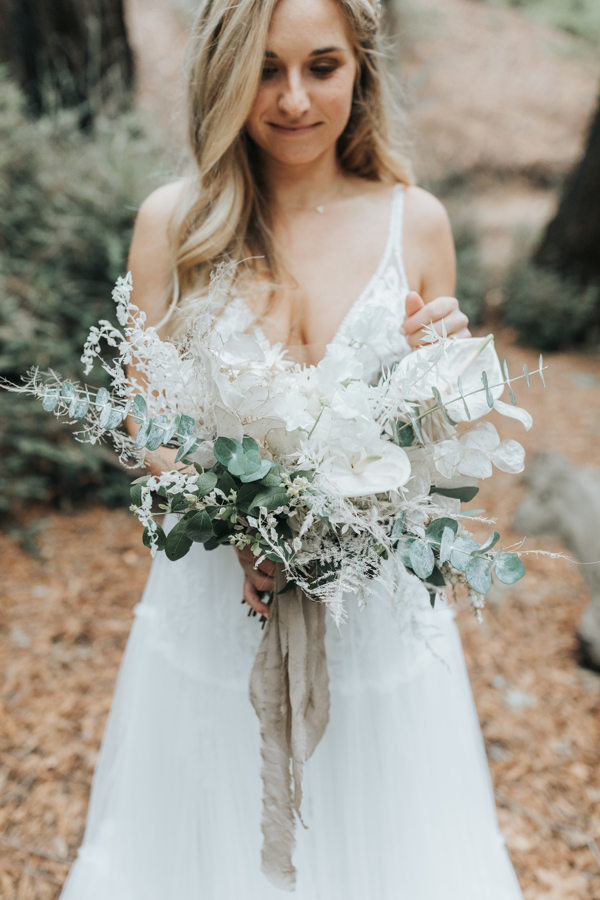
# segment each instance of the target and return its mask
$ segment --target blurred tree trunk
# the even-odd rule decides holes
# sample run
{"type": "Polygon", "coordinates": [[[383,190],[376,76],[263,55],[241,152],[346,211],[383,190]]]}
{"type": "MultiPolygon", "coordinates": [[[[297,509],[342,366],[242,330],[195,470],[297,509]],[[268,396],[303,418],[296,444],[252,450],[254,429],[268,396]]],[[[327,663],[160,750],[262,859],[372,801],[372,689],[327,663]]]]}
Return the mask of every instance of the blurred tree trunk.
{"type": "Polygon", "coordinates": [[[571,276],[584,286],[593,281],[600,280],[600,102],[591,126],[586,150],[583,157],[568,178],[557,214],[549,224],[540,246],[535,255],[535,261],[564,275],[571,276]]]}
{"type": "Polygon", "coordinates": [[[133,83],[133,56],[128,42],[123,10],[123,0],[0,0],[0,62],[8,64],[30,98],[34,111],[39,114],[48,102],[64,106],[81,106],[83,118],[92,116],[95,109],[111,96],[126,96],[133,83]]]}

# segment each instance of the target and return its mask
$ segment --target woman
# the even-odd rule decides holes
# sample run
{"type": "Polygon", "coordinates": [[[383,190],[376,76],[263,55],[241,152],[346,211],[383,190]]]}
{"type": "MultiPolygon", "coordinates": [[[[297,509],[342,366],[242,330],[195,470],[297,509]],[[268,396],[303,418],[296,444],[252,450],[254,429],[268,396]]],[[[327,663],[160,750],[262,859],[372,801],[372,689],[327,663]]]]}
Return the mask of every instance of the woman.
{"type": "MultiPolygon", "coordinates": [[[[152,321],[176,334],[187,298],[205,289],[210,272],[223,257],[241,262],[236,295],[214,326],[222,333],[251,329],[264,341],[282,342],[306,364],[316,364],[333,344],[346,343],[377,316],[378,330],[373,343],[379,366],[389,365],[419,344],[426,323],[457,337],[468,335],[467,321],[454,298],[455,261],[446,212],[432,196],[414,186],[391,141],[389,92],[379,50],[379,8],[372,0],[202,0],[191,41],[190,135],[198,172],[196,180],[170,185],[152,194],[140,210],[130,255],[136,301],[152,321]]],[[[273,588],[273,573],[266,561],[256,570],[253,558],[227,547],[208,553],[197,546],[184,560],[171,565],[163,555],[154,564],[125,655],[94,782],[85,841],[63,892],[63,900],[265,900],[282,895],[260,872],[260,770],[258,725],[248,698],[248,679],[261,634],[238,600],[268,617],[260,592],[273,588]]],[[[443,603],[433,611],[416,596],[410,618],[420,627],[401,631],[382,597],[361,614],[349,597],[349,620],[340,631],[328,626],[327,645],[331,693],[331,721],[305,772],[303,812],[308,829],[298,834],[296,895],[303,900],[511,900],[521,896],[497,826],[485,756],[451,610],[443,603]]]]}

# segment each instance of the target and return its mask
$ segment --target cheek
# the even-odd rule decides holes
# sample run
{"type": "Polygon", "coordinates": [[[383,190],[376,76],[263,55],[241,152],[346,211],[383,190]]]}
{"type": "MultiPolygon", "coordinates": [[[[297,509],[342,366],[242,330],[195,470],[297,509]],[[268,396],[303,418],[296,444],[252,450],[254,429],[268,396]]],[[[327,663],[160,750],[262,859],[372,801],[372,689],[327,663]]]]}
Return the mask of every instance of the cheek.
{"type": "Polygon", "coordinates": [[[354,90],[354,80],[345,75],[322,86],[322,91],[319,92],[317,103],[331,122],[341,134],[347,123],[351,113],[354,90]]]}

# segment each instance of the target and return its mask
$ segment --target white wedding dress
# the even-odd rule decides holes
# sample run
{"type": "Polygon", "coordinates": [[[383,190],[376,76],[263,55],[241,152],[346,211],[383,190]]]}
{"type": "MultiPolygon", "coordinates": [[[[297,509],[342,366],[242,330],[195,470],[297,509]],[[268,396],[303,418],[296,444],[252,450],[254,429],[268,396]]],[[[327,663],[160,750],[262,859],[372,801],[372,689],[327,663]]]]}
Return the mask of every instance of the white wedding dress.
{"type": "MultiPolygon", "coordinates": [[[[125,653],[94,780],[84,841],[63,892],[61,900],[272,900],[285,896],[260,873],[261,768],[258,722],[248,696],[249,675],[262,634],[257,618],[247,618],[248,607],[241,604],[243,575],[232,548],[208,552],[196,544],[186,558],[173,564],[162,553],[155,559],[125,653]]],[[[307,828],[297,827],[297,900],[517,900],[522,896],[498,827],[484,748],[452,610],[442,601],[431,611],[425,590],[416,593],[402,630],[382,590],[361,613],[356,597],[347,597],[348,620],[340,629],[328,622],[327,648],[331,693],[331,717],[324,738],[305,767],[303,815],[307,828]]],[[[402,357],[410,349],[399,333],[408,288],[402,258],[403,187],[394,190],[387,247],[377,271],[344,321],[334,341],[351,341],[353,333],[371,334],[374,366],[402,357]]],[[[240,300],[230,306],[218,327],[224,332],[248,328],[252,317],[240,300]]]]}

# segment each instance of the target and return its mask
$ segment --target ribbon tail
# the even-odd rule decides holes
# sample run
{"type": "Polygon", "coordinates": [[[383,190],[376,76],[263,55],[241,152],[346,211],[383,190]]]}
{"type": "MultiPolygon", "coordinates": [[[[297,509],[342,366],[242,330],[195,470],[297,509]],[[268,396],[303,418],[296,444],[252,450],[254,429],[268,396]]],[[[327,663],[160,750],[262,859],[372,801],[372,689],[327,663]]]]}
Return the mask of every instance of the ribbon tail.
{"type": "MultiPolygon", "coordinates": [[[[311,756],[324,733],[329,717],[329,688],[325,647],[325,605],[309,599],[297,589],[280,597],[276,591],[268,624],[253,667],[250,680],[250,698],[260,721],[263,792],[262,829],[263,833],[262,870],[273,884],[283,890],[295,890],[296,874],[292,859],[295,843],[295,811],[301,822],[302,780],[304,763],[311,756]]],[[[286,584],[283,572],[277,571],[277,591],[286,584]]]]}

